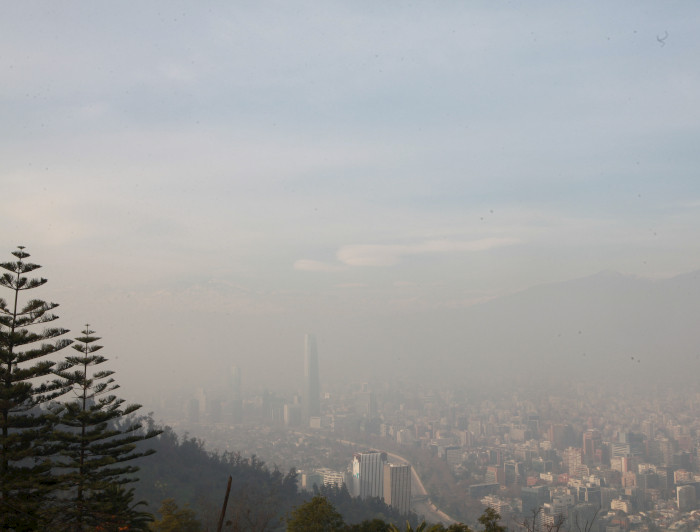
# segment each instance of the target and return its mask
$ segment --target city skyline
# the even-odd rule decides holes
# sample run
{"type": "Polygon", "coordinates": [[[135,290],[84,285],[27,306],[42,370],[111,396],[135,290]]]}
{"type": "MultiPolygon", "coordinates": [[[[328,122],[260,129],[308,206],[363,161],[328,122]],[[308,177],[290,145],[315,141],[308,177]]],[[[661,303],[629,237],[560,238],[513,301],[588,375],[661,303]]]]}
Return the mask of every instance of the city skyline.
{"type": "Polygon", "coordinates": [[[441,478],[442,489],[433,489],[427,499],[423,486],[411,496],[419,513],[429,512],[431,521],[473,520],[487,505],[497,510],[507,522],[529,516],[532,509],[541,508],[543,518],[551,520],[562,514],[567,520],[595,518],[605,525],[620,519],[638,527],[648,518],[664,529],[673,524],[699,521],[696,493],[700,486],[698,467],[700,395],[695,385],[675,386],[651,383],[644,389],[628,390],[624,374],[618,376],[619,387],[604,385],[600,380],[559,382],[560,387],[496,390],[487,393],[456,387],[404,386],[387,383],[378,390],[376,414],[371,419],[362,399],[367,389],[366,383],[356,381],[332,391],[323,403],[320,428],[305,429],[285,424],[279,419],[261,419],[258,400],[251,396],[246,399],[247,422],[233,428],[224,423],[201,423],[179,428],[204,434],[215,450],[217,441],[286,467],[302,465],[302,485],[310,492],[314,484],[335,485],[345,482],[350,493],[389,498],[386,463],[414,464],[413,487],[441,478]],[[383,479],[377,466],[383,465],[383,479]]]}
{"type": "MultiPolygon", "coordinates": [[[[158,450],[152,471],[142,476],[151,503],[176,501],[185,516],[194,507],[210,530],[229,469],[251,472],[235,480],[228,512],[262,528],[281,526],[292,505],[318,488],[368,508],[384,499],[379,516],[416,511],[431,521],[468,521],[473,531],[485,507],[528,529],[558,530],[563,520],[586,532],[700,530],[700,68],[700,3],[655,1],[499,3],[493,2],[226,2],[99,2],[6,2],[0,20],[0,240],[7,292],[0,295],[5,342],[4,432],[7,508],[2,523],[63,521],[68,484],[55,468],[89,447],[84,417],[81,450],[70,432],[79,404],[65,386],[72,383],[85,411],[89,383],[65,369],[76,361],[58,348],[83,345],[85,358],[98,348],[85,323],[99,332],[110,366],[96,377],[119,376],[113,417],[128,443],[139,441],[140,424],[158,450]],[[46,477],[47,497],[24,497],[25,487],[46,477]]],[[[74,483],[78,502],[100,502],[95,522],[106,517],[98,483],[74,483]]],[[[131,509],[141,495],[130,490],[111,493],[131,509]]],[[[151,453],[129,445],[127,460],[151,453]]]]}

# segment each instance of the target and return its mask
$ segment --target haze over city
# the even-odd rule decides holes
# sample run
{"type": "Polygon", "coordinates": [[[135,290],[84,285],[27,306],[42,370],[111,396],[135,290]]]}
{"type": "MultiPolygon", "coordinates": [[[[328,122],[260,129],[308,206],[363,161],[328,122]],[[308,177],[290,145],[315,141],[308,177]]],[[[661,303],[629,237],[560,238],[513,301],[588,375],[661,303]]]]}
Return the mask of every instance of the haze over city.
{"type": "Polygon", "coordinates": [[[700,215],[698,69],[700,8],[696,3],[623,2],[582,5],[571,2],[513,3],[353,3],[155,2],[143,3],[7,2],[0,23],[0,127],[1,239],[6,254],[23,244],[49,280],[40,297],[59,303],[60,324],[76,333],[88,321],[101,337],[126,395],[144,397],[164,391],[221,385],[233,363],[241,369],[243,388],[301,389],[304,333],[316,333],[322,388],[332,382],[407,379],[483,382],[484,373],[572,377],[576,373],[622,371],[633,383],[659,374],[693,377],[700,370],[697,302],[700,289],[700,215]]]}

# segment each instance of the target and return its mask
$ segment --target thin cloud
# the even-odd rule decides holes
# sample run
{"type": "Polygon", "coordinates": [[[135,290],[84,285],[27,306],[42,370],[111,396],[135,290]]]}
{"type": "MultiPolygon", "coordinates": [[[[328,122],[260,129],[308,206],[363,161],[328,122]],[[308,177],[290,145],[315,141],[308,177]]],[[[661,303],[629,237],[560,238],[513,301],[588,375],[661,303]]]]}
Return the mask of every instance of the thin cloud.
{"type": "Polygon", "coordinates": [[[310,259],[300,259],[294,262],[293,266],[295,270],[315,272],[336,272],[345,269],[343,266],[310,259]]]}
{"type": "Polygon", "coordinates": [[[389,266],[399,263],[403,257],[409,256],[440,254],[462,252],[474,252],[516,244],[518,240],[510,238],[489,238],[472,241],[430,240],[415,244],[407,245],[347,245],[340,248],[336,255],[339,261],[350,266],[389,266]]]}

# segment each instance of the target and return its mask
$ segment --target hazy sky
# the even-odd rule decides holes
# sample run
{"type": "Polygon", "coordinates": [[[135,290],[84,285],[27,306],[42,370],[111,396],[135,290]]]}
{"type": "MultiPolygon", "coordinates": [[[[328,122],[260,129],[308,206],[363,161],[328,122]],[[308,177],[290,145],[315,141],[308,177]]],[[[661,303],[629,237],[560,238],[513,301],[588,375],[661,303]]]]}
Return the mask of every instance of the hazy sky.
{"type": "MultiPolygon", "coordinates": [[[[353,357],[333,333],[349,323],[360,332],[363,320],[399,319],[412,313],[460,307],[539,284],[571,279],[608,269],[645,277],[663,277],[700,268],[700,5],[696,2],[547,2],[4,2],[0,26],[0,239],[6,252],[23,243],[50,282],[37,296],[61,302],[62,324],[76,331],[87,319],[105,338],[106,350],[126,384],[154,379],[154,369],[165,362],[175,366],[154,380],[191,384],[236,362],[245,378],[300,379],[304,331],[317,332],[322,375],[332,361],[353,357]]],[[[364,339],[369,352],[375,338],[364,339]]]]}

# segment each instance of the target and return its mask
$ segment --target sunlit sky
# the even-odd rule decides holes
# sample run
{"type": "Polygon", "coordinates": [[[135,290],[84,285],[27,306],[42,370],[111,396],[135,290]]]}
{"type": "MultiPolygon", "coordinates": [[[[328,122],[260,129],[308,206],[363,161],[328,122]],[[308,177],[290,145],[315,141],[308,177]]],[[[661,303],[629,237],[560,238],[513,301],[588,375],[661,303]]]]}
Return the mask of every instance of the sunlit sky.
{"type": "Polygon", "coordinates": [[[35,295],[61,303],[61,324],[76,331],[88,320],[104,336],[105,351],[127,382],[146,383],[164,363],[174,366],[160,379],[188,385],[237,363],[245,376],[296,380],[301,376],[303,333],[315,331],[322,360],[351,358],[334,333],[345,323],[390,319],[434,309],[459,308],[540,284],[562,281],[609,270],[642,277],[665,277],[700,269],[700,54],[700,5],[695,2],[164,2],[4,2],[0,26],[0,237],[7,254],[18,244],[25,245],[50,282],[35,295]]]}

